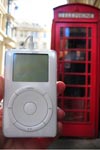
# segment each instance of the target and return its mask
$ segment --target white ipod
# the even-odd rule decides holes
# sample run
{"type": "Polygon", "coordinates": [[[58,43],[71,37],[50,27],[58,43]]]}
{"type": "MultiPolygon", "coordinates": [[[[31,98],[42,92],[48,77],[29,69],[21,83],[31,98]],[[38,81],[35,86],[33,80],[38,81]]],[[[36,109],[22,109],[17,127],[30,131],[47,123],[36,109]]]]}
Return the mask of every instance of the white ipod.
{"type": "Polygon", "coordinates": [[[3,130],[4,136],[9,137],[52,137],[56,136],[57,128],[57,92],[56,88],[57,72],[57,63],[56,52],[53,50],[34,50],[14,49],[12,50],[8,50],[5,55],[5,71],[4,75],[5,79],[4,105],[3,124],[3,130]]]}

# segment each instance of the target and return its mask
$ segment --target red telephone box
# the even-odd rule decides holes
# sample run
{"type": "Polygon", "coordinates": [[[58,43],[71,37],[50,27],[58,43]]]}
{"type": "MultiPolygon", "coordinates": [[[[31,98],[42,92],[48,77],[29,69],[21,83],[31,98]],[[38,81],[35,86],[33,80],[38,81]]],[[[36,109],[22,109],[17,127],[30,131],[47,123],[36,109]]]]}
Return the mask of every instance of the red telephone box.
{"type": "Polygon", "coordinates": [[[84,4],[75,3],[71,4],[64,5],[54,8],[54,17],[52,25],[52,31],[51,48],[57,50],[58,64],[58,80],[64,81],[66,85],[66,88],[64,93],[58,97],[58,105],[65,111],[66,115],[64,119],[63,126],[63,132],[62,136],[85,137],[94,137],[98,136],[98,124],[99,102],[98,104],[99,98],[99,91],[98,93],[99,87],[99,70],[98,63],[99,65],[100,37],[100,10],[92,6],[84,4]]]}

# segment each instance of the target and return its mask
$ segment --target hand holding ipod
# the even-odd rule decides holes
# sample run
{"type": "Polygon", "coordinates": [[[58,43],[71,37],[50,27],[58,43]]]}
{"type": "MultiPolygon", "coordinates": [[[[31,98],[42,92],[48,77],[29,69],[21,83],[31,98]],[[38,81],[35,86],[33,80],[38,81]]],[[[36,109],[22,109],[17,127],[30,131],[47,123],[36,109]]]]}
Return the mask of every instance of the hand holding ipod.
{"type": "Polygon", "coordinates": [[[57,115],[56,110],[57,106],[56,75],[56,71],[57,67],[56,60],[56,55],[55,51],[50,50],[48,51],[44,51],[38,50],[34,51],[26,50],[10,50],[6,52],[5,59],[5,84],[4,105],[3,130],[5,136],[8,137],[52,137],[56,136],[57,126],[57,115]]]}

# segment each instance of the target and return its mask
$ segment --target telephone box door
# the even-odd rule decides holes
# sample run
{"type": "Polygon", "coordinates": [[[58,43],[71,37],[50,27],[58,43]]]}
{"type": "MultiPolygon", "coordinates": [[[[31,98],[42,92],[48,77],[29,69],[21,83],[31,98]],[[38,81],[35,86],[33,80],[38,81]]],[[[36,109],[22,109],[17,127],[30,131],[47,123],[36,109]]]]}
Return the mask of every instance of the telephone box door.
{"type": "Polygon", "coordinates": [[[64,126],[63,131],[63,136],[76,136],[91,137],[96,136],[98,131],[97,126],[97,114],[98,114],[97,110],[97,106],[96,81],[97,83],[96,74],[97,69],[96,62],[97,54],[96,47],[97,49],[96,42],[96,24],[79,23],[57,23],[56,26],[56,45],[55,45],[58,57],[58,80],[61,80],[65,82],[66,86],[65,92],[61,95],[59,96],[58,101],[58,105],[65,111],[66,115],[64,119],[63,126],[64,126]]]}

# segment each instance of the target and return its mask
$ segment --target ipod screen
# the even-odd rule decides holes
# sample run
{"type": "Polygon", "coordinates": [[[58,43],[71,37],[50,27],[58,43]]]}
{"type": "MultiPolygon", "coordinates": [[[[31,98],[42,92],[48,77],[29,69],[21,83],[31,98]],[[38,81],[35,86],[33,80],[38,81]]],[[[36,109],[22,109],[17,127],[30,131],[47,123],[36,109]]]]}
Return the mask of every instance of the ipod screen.
{"type": "Polygon", "coordinates": [[[48,54],[31,54],[15,53],[13,56],[13,81],[20,82],[48,82],[48,70],[49,68],[48,63],[49,65],[48,58],[48,54]]]}

